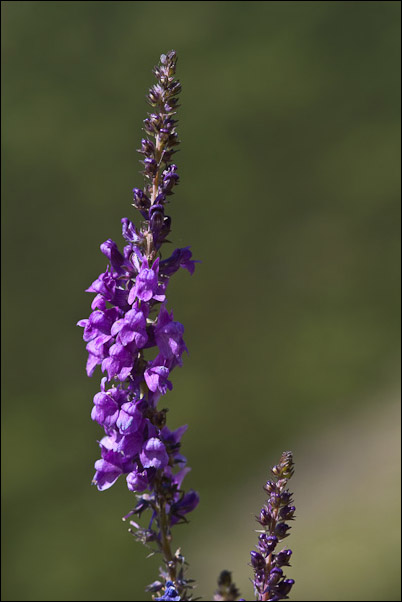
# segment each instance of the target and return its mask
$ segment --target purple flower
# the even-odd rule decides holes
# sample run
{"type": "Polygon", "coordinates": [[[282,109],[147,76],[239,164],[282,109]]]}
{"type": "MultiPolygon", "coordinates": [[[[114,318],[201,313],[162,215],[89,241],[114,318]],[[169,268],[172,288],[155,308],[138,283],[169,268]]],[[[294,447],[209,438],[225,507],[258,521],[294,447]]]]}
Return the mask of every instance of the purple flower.
{"type": "Polygon", "coordinates": [[[147,217],[147,213],[151,205],[151,201],[148,197],[144,192],[144,191],[138,188],[133,188],[133,206],[137,208],[145,219],[147,217]]]}
{"type": "Polygon", "coordinates": [[[191,259],[192,255],[189,247],[175,249],[175,250],[169,258],[161,261],[160,266],[160,272],[167,276],[170,276],[176,272],[181,267],[187,270],[192,275],[195,269],[195,264],[200,262],[191,259]]]}
{"type": "MultiPolygon", "coordinates": [[[[160,434],[163,441],[167,447],[171,456],[175,464],[181,463],[186,464],[186,459],[180,452],[180,441],[183,434],[187,430],[188,426],[186,425],[180,427],[174,431],[170,431],[170,429],[165,425],[161,430],[160,434]]],[[[177,479],[178,475],[183,471],[185,471],[181,479],[185,476],[190,469],[189,468],[185,468],[174,476],[173,482],[176,482],[178,487],[182,484],[177,479]]]]}
{"type": "Polygon", "coordinates": [[[173,312],[170,315],[163,304],[160,311],[157,323],[155,327],[155,339],[161,353],[165,359],[169,360],[175,358],[180,362],[181,355],[187,349],[182,337],[184,331],[184,327],[181,323],[173,321],[173,312]]]}
{"type": "Polygon", "coordinates": [[[122,253],[112,239],[105,240],[100,249],[110,264],[86,291],[96,294],[91,304],[92,312],[88,318],[77,322],[84,329],[83,336],[88,353],[87,372],[90,377],[98,364],[107,375],[102,378],[100,390],[95,396],[91,417],[103,427],[105,435],[100,441],[101,458],[96,461],[93,482],[102,491],[111,487],[121,475],[125,475],[128,489],[137,493],[138,503],[128,516],[153,511],[146,529],[131,521],[136,538],[147,544],[152,542],[159,547],[169,568],[169,578],[161,572],[163,579],[152,591],[164,591],[161,600],[189,599],[190,581],[184,578],[184,557],[167,550],[171,539],[170,529],[176,522],[185,522],[185,516],[198,505],[198,494],[192,490],[186,492],[181,489],[183,480],[189,469],[181,452],[181,437],[187,427],[180,427],[172,432],[166,425],[166,408],[158,408],[159,398],[173,388],[169,378],[172,370],[182,362],[181,357],[187,349],[183,339],[184,328],[163,305],[171,276],[181,267],[193,274],[195,265],[189,248],[176,249],[169,259],[161,260],[161,249],[171,228],[171,217],[166,214],[167,202],[179,180],[177,165],[172,163],[178,140],[174,116],[178,105],[177,95],[182,87],[175,78],[176,54],[172,51],[162,57],[154,72],[158,80],[147,95],[153,109],[143,123],[148,137],[143,139],[139,151],[143,156],[144,188],[133,188],[133,204],[144,220],[137,228],[127,217],[121,220],[124,245],[122,253]],[[106,385],[111,381],[119,381],[113,385],[106,385]]]}
{"type": "Polygon", "coordinates": [[[111,329],[114,322],[122,313],[121,309],[115,308],[106,309],[105,302],[101,300],[101,296],[97,296],[97,305],[103,308],[92,312],[88,319],[80,320],[77,325],[84,327],[83,339],[88,342],[87,349],[89,355],[87,365],[87,372],[88,376],[92,376],[95,369],[96,365],[101,364],[104,359],[108,356],[108,351],[113,342],[113,337],[111,333],[111,329]]]}
{"type": "Polygon", "coordinates": [[[169,458],[164,445],[160,439],[153,437],[147,441],[142,450],[140,454],[140,458],[142,465],[146,468],[156,468],[158,469],[163,468],[168,465],[169,458]]]}
{"type": "Polygon", "coordinates": [[[94,406],[91,413],[91,418],[107,429],[114,426],[119,415],[120,405],[126,398],[126,393],[119,388],[113,387],[107,391],[105,388],[107,378],[102,378],[101,385],[101,391],[94,396],[94,406]]]}
{"type": "Polygon", "coordinates": [[[102,459],[95,461],[95,466],[96,472],[92,482],[97,486],[98,490],[102,491],[112,486],[117,480],[120,475],[132,469],[132,462],[127,460],[121,452],[117,448],[113,436],[110,437],[104,437],[100,443],[102,459]]]}
{"type": "Polygon", "coordinates": [[[165,295],[158,294],[158,287],[159,258],[156,259],[151,267],[149,267],[147,258],[145,257],[142,263],[141,269],[136,278],[134,286],[131,289],[128,298],[128,302],[131,306],[137,298],[142,301],[148,302],[152,299],[159,301],[165,301],[165,295]]]}
{"type": "Polygon", "coordinates": [[[127,312],[122,319],[115,321],[111,330],[112,335],[114,336],[118,335],[117,340],[124,346],[134,342],[137,348],[141,348],[145,346],[148,340],[148,336],[146,330],[146,322],[148,314],[148,309],[146,305],[142,305],[141,310],[136,303],[134,308],[127,312]]]}
{"type": "Polygon", "coordinates": [[[116,419],[116,425],[121,434],[131,434],[140,431],[142,431],[145,425],[145,419],[141,410],[142,402],[140,400],[123,403],[118,416],[116,419]]]}
{"type": "Polygon", "coordinates": [[[174,602],[182,600],[180,595],[175,588],[173,582],[167,580],[166,584],[166,588],[164,594],[160,597],[154,599],[157,601],[174,602]]]}
{"type": "Polygon", "coordinates": [[[110,302],[113,305],[125,309],[127,305],[127,291],[120,287],[117,277],[111,274],[108,267],[106,271],[99,276],[91,285],[87,290],[87,292],[94,292],[102,295],[106,301],[110,302]]]}
{"type": "Polygon", "coordinates": [[[137,430],[136,432],[121,436],[120,432],[116,437],[115,448],[122,456],[125,462],[129,463],[131,471],[131,464],[133,460],[139,453],[142,447],[144,438],[144,434],[141,430],[137,430]]]}
{"type": "Polygon", "coordinates": [[[178,183],[179,179],[179,175],[177,173],[177,165],[172,164],[164,170],[162,176],[163,176],[162,183],[163,192],[168,195],[172,194],[172,190],[174,186],[178,183]]]}
{"type": "Polygon", "coordinates": [[[265,530],[258,538],[258,552],[251,550],[251,564],[254,570],[254,588],[257,600],[277,600],[286,599],[294,583],[293,579],[286,579],[283,573],[282,566],[288,566],[292,551],[284,549],[278,553],[274,552],[279,541],[288,536],[287,531],[291,528],[282,520],[293,520],[294,506],[290,506],[292,495],[286,487],[294,471],[292,452],[284,452],[278,464],[271,469],[275,480],[268,480],[264,488],[269,496],[267,502],[262,509],[257,520],[265,530]]]}
{"type": "Polygon", "coordinates": [[[123,272],[122,266],[124,262],[124,258],[119,251],[116,243],[113,240],[109,239],[101,244],[100,248],[102,253],[108,258],[112,267],[115,272],[119,273],[123,272]]]}
{"type": "Polygon", "coordinates": [[[108,355],[108,351],[112,343],[111,337],[107,335],[100,335],[93,339],[87,344],[86,348],[88,352],[88,358],[86,368],[87,374],[90,378],[92,376],[97,365],[102,363],[108,355]]]}
{"type": "Polygon", "coordinates": [[[181,520],[184,516],[186,514],[194,510],[197,506],[199,502],[199,496],[197,492],[193,490],[190,490],[186,493],[180,497],[180,499],[172,504],[170,510],[171,516],[171,520],[170,522],[172,526],[181,520]]]}
{"type": "Polygon", "coordinates": [[[126,479],[128,488],[131,491],[137,492],[141,492],[145,490],[149,487],[149,482],[147,472],[146,470],[140,472],[136,463],[134,470],[128,474],[126,479]]]}
{"type": "Polygon", "coordinates": [[[116,482],[118,478],[122,473],[121,467],[114,464],[103,459],[95,461],[95,466],[96,472],[92,482],[96,485],[99,491],[102,491],[109,488],[116,482]]]}
{"type": "Polygon", "coordinates": [[[164,395],[167,391],[172,389],[172,383],[168,380],[169,372],[170,372],[168,367],[164,365],[164,358],[162,354],[160,354],[151,362],[149,362],[148,366],[144,373],[145,381],[150,391],[154,392],[158,391],[160,394],[164,395]]]}
{"type": "MultiPolygon", "coordinates": [[[[132,222],[127,218],[121,218],[122,228],[122,235],[129,243],[133,243],[137,245],[141,245],[144,241],[144,237],[142,233],[138,232],[136,228],[132,222]]],[[[129,248],[131,252],[131,245],[129,245],[129,248]]]]}
{"type": "Polygon", "coordinates": [[[124,346],[120,343],[116,343],[109,348],[109,356],[102,360],[102,370],[107,372],[109,381],[114,377],[123,382],[127,379],[133,367],[134,362],[133,351],[133,344],[124,346]]]}

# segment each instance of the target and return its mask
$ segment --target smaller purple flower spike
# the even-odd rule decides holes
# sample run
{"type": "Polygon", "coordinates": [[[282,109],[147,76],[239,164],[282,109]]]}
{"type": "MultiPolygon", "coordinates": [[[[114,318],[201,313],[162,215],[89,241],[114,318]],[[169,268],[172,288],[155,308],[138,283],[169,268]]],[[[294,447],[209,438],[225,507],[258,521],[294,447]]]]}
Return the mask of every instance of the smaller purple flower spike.
{"type": "Polygon", "coordinates": [[[294,583],[293,579],[287,579],[283,573],[282,567],[288,566],[292,553],[291,549],[283,549],[279,552],[275,552],[278,543],[289,535],[290,526],[283,521],[293,520],[295,506],[288,506],[292,501],[292,495],[286,487],[288,481],[293,474],[294,468],[292,452],[283,452],[278,464],[271,469],[275,480],[268,480],[264,487],[269,497],[256,520],[263,527],[264,531],[259,533],[257,551],[251,551],[251,563],[254,573],[254,589],[256,600],[269,601],[286,599],[294,583]]]}

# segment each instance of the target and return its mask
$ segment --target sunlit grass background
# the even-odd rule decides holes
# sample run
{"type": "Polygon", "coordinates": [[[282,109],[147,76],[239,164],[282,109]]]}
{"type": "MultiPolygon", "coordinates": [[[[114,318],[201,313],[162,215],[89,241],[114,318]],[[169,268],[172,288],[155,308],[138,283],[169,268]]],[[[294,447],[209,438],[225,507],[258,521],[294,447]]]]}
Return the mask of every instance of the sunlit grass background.
{"type": "Polygon", "coordinates": [[[191,245],[195,257],[202,260],[193,278],[183,272],[171,282],[169,304],[185,327],[190,356],[173,376],[174,390],[166,397],[171,427],[189,423],[183,449],[193,469],[187,483],[200,491],[201,503],[188,526],[177,527],[175,538],[191,565],[189,575],[199,580],[198,594],[211,600],[219,570],[231,569],[245,599],[252,599],[248,553],[256,541],[254,516],[264,500],[261,487],[284,448],[295,452],[296,474],[292,482],[298,514],[288,542],[295,555],[288,576],[296,579],[292,600],[399,600],[400,471],[399,388],[400,4],[396,2],[2,2],[3,64],[3,565],[2,600],[142,600],[144,586],[156,577],[159,558],[145,559],[146,551],[130,537],[120,519],[135,504],[123,481],[102,494],[90,486],[101,430],[89,417],[100,375],[87,380],[84,369],[86,353],[76,321],[88,315],[90,296],[83,291],[106,266],[98,245],[109,237],[121,243],[120,217],[132,217],[131,188],[142,184],[136,154],[146,109],[144,97],[153,80],[151,70],[161,52],[176,48],[183,90],[180,117],[181,152],[177,156],[182,181],[170,205],[173,222],[172,240],[176,246],[191,245]]]}

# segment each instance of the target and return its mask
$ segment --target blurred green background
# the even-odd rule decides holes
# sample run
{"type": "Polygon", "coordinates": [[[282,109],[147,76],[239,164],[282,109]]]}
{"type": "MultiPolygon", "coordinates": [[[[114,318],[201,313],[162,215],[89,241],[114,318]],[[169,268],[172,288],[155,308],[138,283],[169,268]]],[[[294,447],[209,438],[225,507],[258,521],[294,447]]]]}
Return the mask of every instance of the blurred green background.
{"type": "Polygon", "coordinates": [[[106,266],[98,245],[109,237],[121,244],[120,217],[132,217],[131,188],[142,184],[137,153],[146,106],[144,97],[153,80],[151,70],[161,53],[175,47],[179,55],[178,73],[183,85],[180,114],[181,152],[176,156],[182,181],[170,205],[173,222],[172,240],[176,246],[191,245],[195,257],[202,261],[192,278],[184,271],[171,282],[169,304],[185,327],[190,356],[173,376],[174,389],[166,399],[171,427],[189,423],[183,449],[193,469],[186,483],[200,491],[201,503],[188,526],[176,528],[175,543],[182,546],[205,601],[211,599],[219,570],[231,569],[244,597],[253,599],[248,555],[256,540],[254,515],[263,503],[262,485],[283,449],[294,450],[297,471],[292,481],[298,517],[288,541],[295,555],[287,576],[296,579],[292,600],[399,600],[399,443],[399,390],[400,2],[175,2],[2,2],[3,164],[3,592],[3,600],[143,600],[143,587],[156,577],[159,558],[145,560],[146,550],[132,539],[121,519],[135,504],[123,480],[102,494],[90,485],[102,430],[89,419],[93,396],[97,391],[101,373],[89,380],[85,373],[86,351],[76,321],[88,315],[91,296],[83,292],[106,266]]]}

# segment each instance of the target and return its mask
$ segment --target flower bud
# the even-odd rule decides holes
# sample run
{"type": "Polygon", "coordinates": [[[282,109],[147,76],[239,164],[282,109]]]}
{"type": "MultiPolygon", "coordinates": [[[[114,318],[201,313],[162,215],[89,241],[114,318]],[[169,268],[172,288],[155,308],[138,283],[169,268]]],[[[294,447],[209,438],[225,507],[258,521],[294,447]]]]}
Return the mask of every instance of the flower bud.
{"type": "Polygon", "coordinates": [[[251,551],[250,553],[251,557],[251,563],[254,569],[261,570],[265,568],[265,561],[263,556],[259,553],[255,551],[251,551]]]}
{"type": "Polygon", "coordinates": [[[133,188],[133,205],[142,213],[144,217],[146,217],[146,213],[151,205],[151,201],[147,196],[142,190],[138,188],[133,188]]]}
{"type": "Polygon", "coordinates": [[[283,566],[289,566],[289,562],[292,554],[292,550],[288,549],[287,550],[283,550],[279,552],[279,553],[275,555],[275,562],[276,566],[280,567],[283,566]]]}
{"type": "Polygon", "coordinates": [[[280,540],[283,539],[288,536],[287,532],[291,527],[285,523],[281,522],[276,525],[275,530],[275,534],[280,540]]]}

